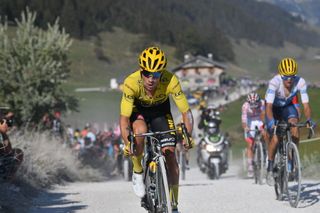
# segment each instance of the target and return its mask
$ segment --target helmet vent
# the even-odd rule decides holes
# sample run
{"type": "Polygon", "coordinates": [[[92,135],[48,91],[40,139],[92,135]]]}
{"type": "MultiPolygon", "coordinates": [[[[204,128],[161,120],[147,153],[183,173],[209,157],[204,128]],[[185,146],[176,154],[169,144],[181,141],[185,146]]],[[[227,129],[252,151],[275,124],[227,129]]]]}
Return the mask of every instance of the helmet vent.
{"type": "Polygon", "coordinates": [[[152,60],[149,56],[148,61],[148,68],[149,70],[152,64],[152,60]]]}
{"type": "MultiPolygon", "coordinates": [[[[155,69],[156,65],[157,66],[159,59],[156,59],[154,62],[152,69],[155,69]]],[[[160,65],[160,64],[159,63],[159,65],[160,65]]],[[[159,66],[158,67],[159,69],[159,66]]]]}

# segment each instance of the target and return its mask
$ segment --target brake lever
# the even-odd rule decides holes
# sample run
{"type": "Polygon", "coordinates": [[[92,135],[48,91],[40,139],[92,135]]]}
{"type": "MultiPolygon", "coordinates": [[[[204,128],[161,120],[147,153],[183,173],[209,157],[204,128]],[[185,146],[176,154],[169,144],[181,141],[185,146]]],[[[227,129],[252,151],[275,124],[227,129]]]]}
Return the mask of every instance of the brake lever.
{"type": "Polygon", "coordinates": [[[313,127],[309,127],[309,133],[307,138],[309,139],[313,137],[315,133],[314,134],[314,130],[313,127]]]}

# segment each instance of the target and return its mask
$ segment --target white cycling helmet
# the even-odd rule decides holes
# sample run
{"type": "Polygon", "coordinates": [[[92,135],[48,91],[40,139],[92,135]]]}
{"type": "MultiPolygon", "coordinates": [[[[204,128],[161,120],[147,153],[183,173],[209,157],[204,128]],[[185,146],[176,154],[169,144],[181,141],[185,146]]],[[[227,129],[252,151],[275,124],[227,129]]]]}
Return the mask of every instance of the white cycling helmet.
{"type": "Polygon", "coordinates": [[[250,104],[251,107],[258,107],[260,103],[261,98],[260,97],[256,92],[251,92],[253,93],[248,94],[246,101],[250,104]]]}

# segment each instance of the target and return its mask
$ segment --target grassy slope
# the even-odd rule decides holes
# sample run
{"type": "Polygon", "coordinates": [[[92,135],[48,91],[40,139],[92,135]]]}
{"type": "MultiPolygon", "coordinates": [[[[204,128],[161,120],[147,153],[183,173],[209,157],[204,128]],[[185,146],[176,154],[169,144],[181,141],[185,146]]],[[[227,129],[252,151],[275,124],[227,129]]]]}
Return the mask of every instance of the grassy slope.
{"type": "Polygon", "coordinates": [[[266,46],[259,45],[255,43],[251,42],[242,41],[240,42],[233,42],[233,45],[236,56],[236,64],[244,70],[238,71],[232,70],[232,74],[239,76],[243,75],[247,75],[256,78],[268,78],[278,69],[276,64],[272,70],[270,67],[270,60],[275,58],[279,60],[284,57],[292,57],[296,59],[298,63],[299,70],[306,79],[312,81],[319,81],[320,79],[318,76],[320,64],[320,60],[314,60],[314,55],[318,54],[320,49],[310,48],[304,48],[298,47],[287,42],[283,48],[274,48],[266,46]]]}

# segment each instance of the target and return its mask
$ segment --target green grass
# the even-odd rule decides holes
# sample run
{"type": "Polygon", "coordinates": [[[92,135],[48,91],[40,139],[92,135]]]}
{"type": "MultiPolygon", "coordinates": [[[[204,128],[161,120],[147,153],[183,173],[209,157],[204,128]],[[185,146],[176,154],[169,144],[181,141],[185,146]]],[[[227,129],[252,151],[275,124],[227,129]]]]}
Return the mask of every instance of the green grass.
{"type": "Polygon", "coordinates": [[[303,76],[310,81],[320,81],[319,74],[320,60],[315,60],[314,57],[318,52],[319,54],[319,49],[313,48],[312,47],[308,48],[299,47],[290,43],[286,43],[284,47],[278,48],[271,47],[257,44],[253,42],[249,42],[241,40],[240,42],[233,42],[233,46],[236,57],[236,65],[242,68],[242,70],[231,68],[230,72],[234,75],[238,76],[247,75],[253,78],[259,78],[268,79],[271,75],[277,71],[277,65],[280,59],[287,57],[292,57],[296,59],[298,63],[299,72],[303,76]],[[275,63],[271,68],[270,62],[272,59],[276,59],[275,63]]]}
{"type": "MultiPolygon", "coordinates": [[[[85,40],[80,40],[74,39],[70,51],[71,67],[72,71],[70,81],[67,83],[75,87],[80,87],[109,86],[110,78],[122,78],[138,68],[138,56],[141,49],[147,47],[140,44],[145,42],[145,37],[142,35],[131,34],[119,28],[114,28],[113,32],[104,32],[99,34],[101,40],[101,44],[100,48],[103,50],[104,55],[109,61],[98,60],[94,52],[96,37],[85,40]],[[135,50],[139,48],[139,52],[135,50]],[[136,47],[141,45],[141,48],[136,47]]],[[[173,57],[175,50],[175,48],[165,45],[161,45],[161,47],[166,53],[169,61],[168,66],[173,67],[177,65],[178,61],[173,57]]],[[[147,43],[146,45],[155,45],[147,43]]]]}
{"type": "Polygon", "coordinates": [[[74,93],[79,98],[80,102],[80,112],[73,112],[67,115],[66,122],[74,127],[82,129],[86,123],[91,123],[95,125],[99,125],[100,128],[103,129],[107,127],[106,124],[112,124],[118,121],[119,117],[120,105],[121,93],[118,91],[111,91],[107,92],[94,92],[74,93]]]}

